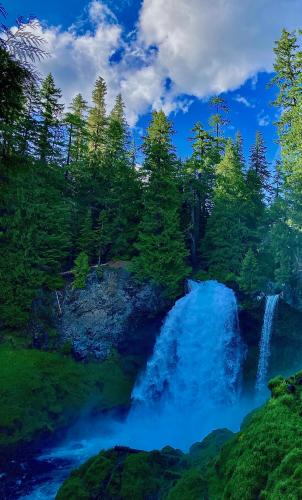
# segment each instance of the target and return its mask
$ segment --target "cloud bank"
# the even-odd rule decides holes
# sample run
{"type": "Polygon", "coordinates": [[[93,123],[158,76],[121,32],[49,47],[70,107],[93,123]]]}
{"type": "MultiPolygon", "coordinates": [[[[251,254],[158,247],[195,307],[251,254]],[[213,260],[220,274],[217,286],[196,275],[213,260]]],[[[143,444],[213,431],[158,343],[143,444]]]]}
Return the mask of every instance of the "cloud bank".
{"type": "Polygon", "coordinates": [[[39,68],[43,75],[52,72],[58,85],[62,88],[65,101],[69,102],[76,93],[81,92],[88,101],[96,78],[100,75],[108,82],[108,107],[112,106],[115,95],[121,91],[127,106],[127,115],[130,125],[135,125],[138,118],[149,110],[161,107],[168,113],[179,110],[186,111],[192,101],[192,97],[200,98],[238,88],[249,78],[255,77],[259,71],[271,71],[273,66],[273,45],[283,27],[292,30],[302,26],[301,0],[182,0],[143,0],[135,32],[128,34],[108,7],[99,0],[93,0],[85,10],[89,28],[85,29],[78,23],[65,30],[57,26],[41,26],[41,31],[47,43],[51,57],[41,63],[39,68]]]}

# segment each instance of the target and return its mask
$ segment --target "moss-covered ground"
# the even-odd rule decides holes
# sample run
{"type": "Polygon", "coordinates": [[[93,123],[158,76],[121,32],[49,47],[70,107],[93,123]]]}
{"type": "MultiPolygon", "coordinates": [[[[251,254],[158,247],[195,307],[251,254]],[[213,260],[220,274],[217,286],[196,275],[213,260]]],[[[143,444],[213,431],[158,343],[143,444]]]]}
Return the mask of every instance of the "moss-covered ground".
{"type": "Polygon", "coordinates": [[[186,454],[169,446],[160,451],[146,452],[119,447],[106,451],[101,451],[97,456],[93,457],[78,469],[72,472],[69,478],[63,485],[56,496],[58,500],[80,499],[125,500],[163,499],[174,500],[193,500],[206,497],[207,491],[206,468],[210,460],[217,454],[221,446],[234,434],[226,429],[222,429],[213,432],[203,441],[192,446],[190,453],[186,454]]]}
{"type": "Polygon", "coordinates": [[[108,359],[102,363],[77,363],[69,356],[52,352],[45,352],[33,349],[13,349],[3,345],[0,349],[0,448],[5,448],[29,442],[38,437],[69,425],[84,409],[108,410],[118,406],[124,406],[129,404],[132,387],[137,373],[136,359],[122,358],[114,354],[108,359]]]}
{"type": "Polygon", "coordinates": [[[266,405],[251,414],[245,421],[241,431],[223,447],[209,473],[209,498],[216,500],[228,499],[239,500],[267,499],[272,500],[300,500],[302,496],[302,372],[288,379],[277,377],[270,382],[269,386],[273,395],[266,405]]]}

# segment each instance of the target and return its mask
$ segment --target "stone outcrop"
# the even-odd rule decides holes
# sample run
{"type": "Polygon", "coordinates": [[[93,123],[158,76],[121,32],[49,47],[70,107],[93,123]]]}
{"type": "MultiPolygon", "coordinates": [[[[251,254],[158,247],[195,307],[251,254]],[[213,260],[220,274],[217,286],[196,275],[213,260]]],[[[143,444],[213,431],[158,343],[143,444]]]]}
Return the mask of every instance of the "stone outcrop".
{"type": "MultiPolygon", "coordinates": [[[[122,267],[104,267],[101,278],[94,269],[88,275],[85,289],[73,289],[70,283],[53,298],[52,309],[52,315],[53,323],[59,335],[59,343],[63,345],[69,344],[76,358],[80,359],[93,358],[100,360],[105,359],[113,348],[123,353],[129,354],[148,355],[152,349],[156,334],[159,330],[163,317],[170,305],[167,301],[163,299],[159,290],[149,283],[139,284],[127,270],[122,267]]],[[[39,330],[38,339],[42,338],[39,330]]]]}

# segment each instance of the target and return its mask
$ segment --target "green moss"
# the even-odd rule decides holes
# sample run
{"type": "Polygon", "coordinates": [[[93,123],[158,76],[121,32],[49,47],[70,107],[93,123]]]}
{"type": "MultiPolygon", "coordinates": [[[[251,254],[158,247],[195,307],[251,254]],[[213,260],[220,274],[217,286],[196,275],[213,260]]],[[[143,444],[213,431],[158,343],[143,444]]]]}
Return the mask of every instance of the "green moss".
{"type": "Polygon", "coordinates": [[[220,449],[223,443],[233,434],[225,428],[211,433],[203,442],[195,444],[187,455],[168,446],[159,451],[144,452],[123,447],[117,447],[107,451],[103,451],[88,461],[78,469],[74,471],[60,489],[57,495],[57,500],[68,500],[72,498],[77,498],[78,491],[84,491],[90,500],[98,498],[105,500],[119,499],[126,500],[164,499],[169,500],[199,500],[207,497],[206,465],[220,449]]]}
{"type": "Polygon", "coordinates": [[[128,405],[137,367],[130,360],[124,361],[115,354],[103,363],[77,363],[72,358],[56,353],[45,352],[32,349],[13,349],[3,346],[0,350],[0,403],[0,446],[7,446],[30,441],[35,437],[46,432],[50,432],[69,424],[83,408],[108,409],[121,405],[128,405]]]}
{"type": "Polygon", "coordinates": [[[156,464],[152,464],[152,460],[149,459],[148,453],[140,453],[131,455],[126,458],[122,474],[121,491],[121,495],[124,500],[139,500],[156,493],[160,488],[160,471],[156,464]]]}
{"type": "Polygon", "coordinates": [[[265,406],[254,412],[246,419],[245,424],[237,435],[224,446],[209,473],[210,498],[214,500],[228,499],[233,500],[250,500],[254,498],[275,500],[288,499],[297,500],[302,498],[301,491],[302,426],[302,387],[298,376],[287,379],[278,376],[269,383],[273,396],[265,406]]]}
{"type": "Polygon", "coordinates": [[[206,466],[210,459],[214,458],[217,454],[225,442],[232,438],[234,435],[234,433],[227,429],[220,429],[213,431],[200,442],[196,443],[191,446],[189,455],[191,464],[200,468],[206,466]]]}
{"type": "Polygon", "coordinates": [[[206,478],[199,470],[195,469],[190,469],[184,473],[177,483],[170,491],[167,496],[167,500],[198,500],[202,499],[207,498],[207,482],[206,478]]]}

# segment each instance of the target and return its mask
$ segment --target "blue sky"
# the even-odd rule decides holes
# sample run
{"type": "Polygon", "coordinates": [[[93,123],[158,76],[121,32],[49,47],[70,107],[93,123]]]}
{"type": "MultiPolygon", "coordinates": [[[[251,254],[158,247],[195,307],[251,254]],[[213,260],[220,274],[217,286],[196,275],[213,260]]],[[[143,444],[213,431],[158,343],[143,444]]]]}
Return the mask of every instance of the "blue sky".
{"type": "Polygon", "coordinates": [[[127,116],[138,141],[150,118],[150,110],[162,107],[173,120],[175,131],[174,141],[179,156],[186,157],[192,152],[189,138],[195,122],[200,120],[206,127],[211,111],[207,103],[208,97],[219,92],[227,101],[230,109],[229,118],[230,124],[224,132],[232,138],[238,129],[242,132],[247,156],[257,129],[263,133],[268,147],[268,159],[273,162],[278,154],[275,124],[277,110],[271,104],[276,90],[266,87],[272,76],[273,58],[273,45],[283,26],[291,30],[302,27],[301,0],[181,0],[64,0],[43,1],[39,0],[11,0],[3,3],[9,11],[8,23],[13,24],[15,16],[35,14],[41,22],[41,32],[46,40],[51,57],[38,66],[42,74],[53,73],[57,83],[62,89],[66,105],[77,92],[82,92],[88,101],[96,76],[101,75],[106,79],[108,86],[108,107],[112,106],[115,94],[121,92],[127,105],[127,116]]]}

